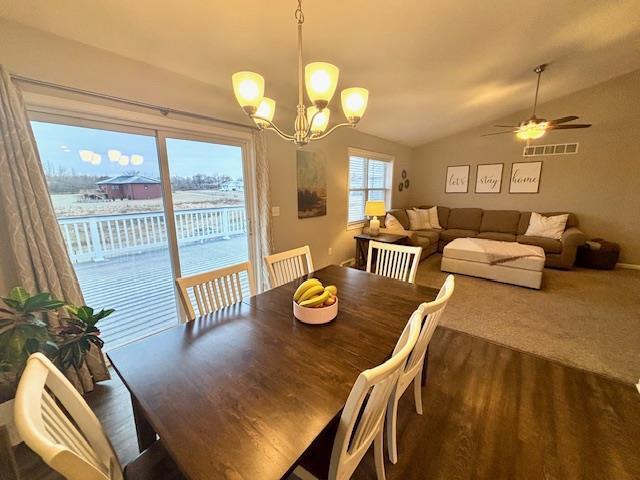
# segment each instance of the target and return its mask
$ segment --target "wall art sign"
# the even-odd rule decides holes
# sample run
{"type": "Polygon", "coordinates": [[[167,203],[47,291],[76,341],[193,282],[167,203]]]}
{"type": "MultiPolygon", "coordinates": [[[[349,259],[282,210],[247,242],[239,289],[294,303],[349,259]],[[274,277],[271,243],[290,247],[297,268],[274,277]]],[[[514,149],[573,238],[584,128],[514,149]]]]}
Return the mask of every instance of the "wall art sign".
{"type": "Polygon", "coordinates": [[[457,166],[447,166],[446,182],[445,193],[468,193],[468,183],[470,167],[469,165],[461,165],[457,166]]]}
{"type": "Polygon", "coordinates": [[[327,191],[326,171],[324,159],[318,157],[315,152],[301,150],[296,151],[297,169],[298,218],[308,218],[326,215],[327,191]]]}
{"type": "Polygon", "coordinates": [[[479,164],[477,167],[475,193],[501,193],[501,184],[503,169],[503,163],[497,163],[495,164],[479,164]]]}
{"type": "Polygon", "coordinates": [[[509,193],[538,193],[539,191],[542,163],[541,161],[537,162],[517,162],[512,164],[509,193]]]}

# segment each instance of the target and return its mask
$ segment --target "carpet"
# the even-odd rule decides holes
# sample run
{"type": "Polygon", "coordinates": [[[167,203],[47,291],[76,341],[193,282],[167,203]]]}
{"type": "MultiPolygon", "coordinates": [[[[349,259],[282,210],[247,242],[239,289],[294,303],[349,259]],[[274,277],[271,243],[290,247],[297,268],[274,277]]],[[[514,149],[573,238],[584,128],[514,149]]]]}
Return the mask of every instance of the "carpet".
{"type": "MultiPolygon", "coordinates": [[[[545,269],[541,291],[456,274],[456,288],[441,322],[443,326],[468,333],[515,349],[527,352],[633,384],[640,378],[640,271],[628,270],[599,271],[584,269],[569,271],[545,269]]],[[[441,254],[435,254],[420,263],[415,283],[439,289],[447,274],[440,271],[441,254]]]]}

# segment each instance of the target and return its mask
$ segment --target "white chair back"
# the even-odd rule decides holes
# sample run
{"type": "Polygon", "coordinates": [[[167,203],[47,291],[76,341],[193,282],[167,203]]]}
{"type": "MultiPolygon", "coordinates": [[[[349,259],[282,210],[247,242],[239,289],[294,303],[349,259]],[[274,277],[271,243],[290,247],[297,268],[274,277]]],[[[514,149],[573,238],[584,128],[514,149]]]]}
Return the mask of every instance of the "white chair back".
{"type": "Polygon", "coordinates": [[[275,254],[264,257],[268,268],[271,286],[274,288],[290,282],[314,271],[313,263],[309,246],[305,245],[306,246],[275,254]]]}
{"type": "Polygon", "coordinates": [[[397,411],[399,400],[410,384],[414,382],[414,399],[417,413],[422,415],[422,373],[424,366],[426,352],[429,344],[442,315],[454,291],[455,282],[453,275],[448,275],[435,300],[421,304],[422,317],[421,322],[422,327],[416,344],[400,374],[395,388],[390,397],[386,421],[387,425],[387,438],[389,458],[392,463],[397,463],[397,440],[396,433],[397,411]]]}
{"type": "Polygon", "coordinates": [[[367,272],[411,283],[415,283],[415,278],[422,251],[421,247],[390,244],[374,241],[370,241],[369,246],[367,262],[367,272]],[[376,253],[375,265],[372,265],[374,250],[376,253]]]}
{"type": "Polygon", "coordinates": [[[115,452],[98,419],[77,391],[56,367],[42,353],[35,353],[30,356],[18,387],[15,402],[15,422],[19,433],[27,445],[42,458],[46,464],[69,480],[123,480],[123,472],[115,452]]]}
{"type": "Polygon", "coordinates": [[[243,290],[241,274],[245,273],[248,278],[249,296],[255,295],[255,286],[251,262],[245,262],[239,264],[204,273],[186,277],[177,278],[176,283],[179,290],[182,304],[190,319],[192,320],[199,316],[214,312],[222,308],[238,303],[246,296],[243,290]]]}
{"type": "Polygon", "coordinates": [[[383,430],[385,414],[390,395],[395,387],[398,377],[417,341],[419,335],[421,322],[424,315],[421,306],[412,315],[397,343],[391,358],[382,364],[360,373],[351,391],[341,416],[333,447],[330,464],[329,479],[341,480],[350,478],[371,444],[375,442],[374,450],[377,475],[379,480],[384,479],[383,446],[383,430]]]}

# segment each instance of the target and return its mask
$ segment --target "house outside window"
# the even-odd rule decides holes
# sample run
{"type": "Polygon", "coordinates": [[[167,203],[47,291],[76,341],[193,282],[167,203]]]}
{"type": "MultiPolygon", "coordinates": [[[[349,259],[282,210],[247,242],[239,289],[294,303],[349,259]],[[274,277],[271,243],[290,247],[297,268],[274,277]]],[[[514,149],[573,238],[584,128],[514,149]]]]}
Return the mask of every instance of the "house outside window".
{"type": "Polygon", "coordinates": [[[349,172],[348,185],[349,189],[348,202],[348,226],[355,228],[362,225],[366,221],[365,210],[365,205],[368,200],[383,200],[388,211],[391,206],[393,163],[393,156],[352,148],[349,148],[349,172]]]}

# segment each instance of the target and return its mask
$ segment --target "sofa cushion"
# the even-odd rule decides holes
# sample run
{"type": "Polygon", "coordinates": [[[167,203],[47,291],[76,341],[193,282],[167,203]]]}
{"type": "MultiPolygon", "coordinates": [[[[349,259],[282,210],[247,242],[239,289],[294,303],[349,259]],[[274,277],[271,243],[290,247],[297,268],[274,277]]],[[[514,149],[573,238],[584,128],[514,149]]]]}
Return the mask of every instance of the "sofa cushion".
{"type": "Polygon", "coordinates": [[[514,233],[494,232],[480,232],[477,236],[477,238],[488,239],[500,241],[504,241],[515,242],[516,240],[516,236],[514,233]]]}
{"type": "Polygon", "coordinates": [[[424,239],[428,239],[430,244],[437,244],[438,240],[439,240],[441,231],[437,230],[417,230],[415,232],[417,236],[424,239]]]}
{"type": "Polygon", "coordinates": [[[462,229],[448,229],[440,232],[440,239],[446,242],[450,241],[456,238],[475,237],[477,236],[478,232],[474,230],[462,229]]]}
{"type": "MultiPolygon", "coordinates": [[[[394,216],[400,223],[405,230],[409,230],[409,219],[405,209],[392,209],[387,212],[394,216]]],[[[385,227],[384,220],[383,218],[380,218],[381,223],[381,227],[385,227]]]]}
{"type": "MultiPolygon", "coordinates": [[[[440,225],[442,229],[448,228],[448,220],[450,213],[451,209],[447,207],[443,206],[437,206],[438,216],[438,220],[440,225]]],[[[422,205],[415,208],[428,209],[434,207],[431,205],[422,205]]]]}
{"type": "Polygon", "coordinates": [[[477,232],[479,231],[482,219],[483,210],[479,208],[454,208],[450,211],[446,229],[452,229],[473,230],[477,232]]]}
{"type": "MultiPolygon", "coordinates": [[[[517,235],[524,235],[528,227],[530,222],[531,212],[522,212],[520,216],[520,220],[518,226],[517,235]]],[[[564,212],[546,212],[541,215],[548,216],[553,216],[560,215],[568,213],[569,216],[567,221],[566,228],[574,227],[578,227],[578,221],[576,215],[572,213],[564,212]]]]}
{"type": "Polygon", "coordinates": [[[521,215],[519,211],[507,210],[486,210],[483,212],[480,232],[497,232],[513,234],[517,232],[519,221],[521,215]]]}
{"type": "Polygon", "coordinates": [[[542,247],[546,253],[560,253],[562,250],[562,243],[558,240],[542,237],[521,235],[517,235],[517,242],[520,243],[530,245],[534,245],[542,247]]]}

